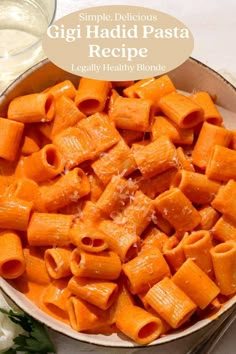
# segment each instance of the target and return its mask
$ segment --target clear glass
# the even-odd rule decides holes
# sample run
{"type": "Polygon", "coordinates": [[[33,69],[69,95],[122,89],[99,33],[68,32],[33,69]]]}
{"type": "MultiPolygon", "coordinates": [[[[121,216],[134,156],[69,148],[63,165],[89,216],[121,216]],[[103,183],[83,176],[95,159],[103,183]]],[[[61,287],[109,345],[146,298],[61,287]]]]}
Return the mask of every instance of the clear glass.
{"type": "Polygon", "coordinates": [[[48,27],[54,20],[56,9],[56,0],[0,0],[0,82],[12,80],[27,69],[44,58],[44,54],[42,49],[41,42],[42,37],[45,33],[48,27]]]}

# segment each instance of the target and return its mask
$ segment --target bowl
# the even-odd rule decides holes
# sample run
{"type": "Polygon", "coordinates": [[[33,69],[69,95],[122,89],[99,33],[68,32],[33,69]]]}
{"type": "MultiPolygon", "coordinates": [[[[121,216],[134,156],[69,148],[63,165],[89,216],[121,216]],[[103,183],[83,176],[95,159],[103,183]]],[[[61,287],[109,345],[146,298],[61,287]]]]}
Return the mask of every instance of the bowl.
{"type": "MultiPolygon", "coordinates": [[[[220,75],[205,65],[190,57],[186,62],[168,74],[171,78],[178,89],[188,92],[192,92],[202,90],[208,91],[211,95],[215,95],[216,101],[224,115],[224,121],[227,127],[232,128],[236,128],[236,89],[220,75]]],[[[69,337],[80,341],[108,347],[114,347],[127,348],[137,347],[139,346],[124,336],[113,334],[108,336],[79,333],[72,329],[67,325],[51,317],[42,311],[22,294],[13,287],[4,279],[0,278],[0,287],[9,298],[15,302],[17,306],[50,328],[69,337]]],[[[0,98],[0,116],[5,116],[9,102],[15,97],[26,94],[40,91],[54,84],[67,79],[71,80],[77,86],[79,77],[64,71],[56,66],[46,59],[36,65],[23,74],[4,92],[0,98]]],[[[203,319],[186,328],[176,331],[154,341],[149,346],[159,345],[180,339],[195,333],[200,330],[213,323],[214,319],[218,318],[227,312],[236,302],[236,294],[222,306],[216,316],[203,319]]]]}

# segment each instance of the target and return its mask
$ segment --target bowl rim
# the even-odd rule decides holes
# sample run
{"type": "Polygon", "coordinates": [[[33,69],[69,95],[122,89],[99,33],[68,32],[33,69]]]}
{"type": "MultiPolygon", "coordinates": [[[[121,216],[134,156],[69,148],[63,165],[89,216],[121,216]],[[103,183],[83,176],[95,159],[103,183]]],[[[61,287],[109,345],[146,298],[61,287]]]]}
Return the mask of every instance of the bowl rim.
{"type": "Polygon", "coordinates": [[[119,334],[119,338],[125,341],[119,343],[109,340],[112,336],[117,334],[107,335],[108,336],[103,335],[89,334],[78,332],[73,329],[67,324],[51,316],[39,308],[34,302],[30,300],[22,293],[16,289],[4,279],[0,277],[0,290],[20,309],[50,329],[60,334],[72,339],[85,343],[91,344],[100,347],[127,348],[127,349],[158,346],[165,344],[169,344],[175,341],[183,339],[194,334],[196,334],[202,330],[214,325],[215,321],[219,320],[221,316],[226,315],[227,312],[234,308],[236,309],[236,294],[223,305],[218,312],[208,318],[205,318],[195,323],[184,329],[178,329],[162,337],[160,337],[147,345],[140,345],[131,340],[123,334],[119,334]],[[94,335],[96,337],[94,342],[94,335]],[[30,306],[30,309],[27,307],[30,306]]]}
{"type": "MultiPolygon", "coordinates": [[[[236,295],[235,295],[223,305],[221,309],[212,318],[208,318],[200,320],[186,328],[177,330],[165,336],[164,336],[145,346],[135,343],[122,335],[120,337],[125,339],[124,342],[115,342],[111,340],[111,336],[97,335],[94,341],[94,335],[90,335],[84,333],[80,333],[74,330],[68,325],[52,317],[39,308],[23,294],[12,287],[7,281],[0,277],[0,289],[21,309],[49,328],[60,334],[65,335],[69,338],[86,343],[98,346],[101,346],[117,348],[128,348],[126,349],[157,346],[170,343],[174,341],[183,339],[191,335],[195,334],[211,325],[222,315],[235,306],[236,302],[236,295]]],[[[0,97],[0,105],[1,103],[1,97],[4,98],[8,93],[10,91],[29,75],[45,64],[50,63],[50,61],[46,58],[33,66],[19,76],[5,89],[0,97]]],[[[191,57],[186,60],[204,67],[208,71],[219,79],[224,84],[229,85],[236,95],[236,87],[216,71],[198,60],[191,57]]]]}
{"type": "MultiPolygon", "coordinates": [[[[13,87],[18,84],[18,82],[26,76],[27,76],[32,72],[33,72],[38,68],[46,64],[46,63],[50,63],[50,60],[47,58],[45,58],[40,61],[36,63],[32,66],[26,70],[13,80],[4,90],[0,95],[0,97],[6,95],[9,90],[13,87]]],[[[217,71],[206,64],[195,58],[191,56],[184,62],[180,66],[184,65],[187,61],[197,64],[201,66],[211,73],[230,87],[236,94],[236,87],[221,74],[217,71]]],[[[50,26],[53,21],[55,17],[56,11],[56,7],[55,7],[53,16],[50,24],[50,26]]],[[[72,74],[75,76],[82,77],[81,75],[72,74]]],[[[178,67],[172,70],[170,71],[172,72],[179,68],[178,67]]],[[[57,4],[57,0],[53,0],[56,2],[57,4]]],[[[169,72],[165,73],[168,75],[169,72]]],[[[52,65],[56,65],[52,63],[51,61],[52,65]]],[[[158,75],[161,76],[163,75],[158,75]]]]}

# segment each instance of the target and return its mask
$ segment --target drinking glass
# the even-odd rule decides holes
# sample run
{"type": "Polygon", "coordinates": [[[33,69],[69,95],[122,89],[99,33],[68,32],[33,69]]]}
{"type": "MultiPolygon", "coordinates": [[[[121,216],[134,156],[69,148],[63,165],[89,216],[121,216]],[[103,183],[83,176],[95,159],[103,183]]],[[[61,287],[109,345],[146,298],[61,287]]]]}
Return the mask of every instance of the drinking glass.
{"type": "Polygon", "coordinates": [[[42,49],[41,42],[42,37],[46,32],[48,27],[54,20],[56,9],[56,0],[0,0],[0,82],[12,80],[25,70],[44,58],[44,54],[42,49]]]}

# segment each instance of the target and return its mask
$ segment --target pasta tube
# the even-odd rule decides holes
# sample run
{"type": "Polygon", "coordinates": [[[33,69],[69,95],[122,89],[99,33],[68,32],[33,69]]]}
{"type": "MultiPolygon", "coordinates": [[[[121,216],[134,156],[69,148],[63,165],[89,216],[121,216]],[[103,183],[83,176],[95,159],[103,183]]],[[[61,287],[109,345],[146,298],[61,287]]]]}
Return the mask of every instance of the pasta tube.
{"type": "Polygon", "coordinates": [[[123,93],[125,97],[135,98],[139,97],[138,96],[136,92],[136,89],[143,86],[147,85],[147,84],[152,82],[156,79],[152,77],[150,78],[148,78],[140,80],[134,83],[128,87],[123,90],[123,93]]]}
{"type": "Polygon", "coordinates": [[[90,184],[90,199],[92,202],[96,202],[100,197],[102,194],[104,190],[104,185],[97,175],[93,172],[88,176],[88,177],[90,184]]]}
{"type": "Polygon", "coordinates": [[[140,98],[144,98],[149,99],[154,103],[155,110],[157,113],[160,109],[159,102],[161,98],[171,93],[176,91],[176,89],[169,76],[168,75],[164,75],[159,78],[152,80],[150,79],[145,82],[144,80],[138,81],[139,85],[136,86],[134,91],[136,96],[140,98]]]}
{"type": "MultiPolygon", "coordinates": [[[[174,233],[174,229],[172,225],[163,217],[161,213],[156,210],[153,214],[152,217],[152,221],[156,227],[166,234],[166,235],[170,236],[174,233]]],[[[155,208],[155,204],[154,202],[154,206],[155,208]]]]}
{"type": "Polygon", "coordinates": [[[150,126],[152,122],[154,111],[153,113],[152,101],[147,99],[129,98],[119,96],[115,101],[110,111],[110,116],[113,121],[118,128],[136,131],[146,132],[150,130],[150,126]]]}
{"type": "Polygon", "coordinates": [[[38,206],[44,211],[52,212],[64,207],[69,204],[73,202],[77,202],[81,198],[89,193],[90,189],[89,181],[84,171],[80,168],[76,168],[63,175],[54,180],[53,183],[43,184],[39,189],[39,195],[38,206]]]}
{"type": "Polygon", "coordinates": [[[190,201],[197,204],[209,204],[213,200],[217,193],[220,187],[220,184],[214,181],[210,180],[207,176],[202,174],[184,170],[180,170],[175,176],[172,182],[172,186],[177,187],[181,190],[190,201]]]}
{"type": "Polygon", "coordinates": [[[133,172],[137,167],[134,157],[130,149],[124,141],[125,140],[120,140],[115,146],[110,149],[103,155],[102,155],[94,162],[91,165],[96,175],[97,175],[104,185],[108,184],[112,178],[113,175],[121,174],[122,176],[126,176],[133,172]]]}
{"type": "Polygon", "coordinates": [[[55,102],[55,115],[54,120],[50,123],[48,123],[52,125],[51,126],[50,138],[52,138],[64,130],[75,125],[77,123],[82,119],[86,117],[76,106],[73,100],[68,97],[63,95],[57,98],[55,102]]]}
{"type": "Polygon", "coordinates": [[[155,227],[151,225],[147,228],[147,229],[144,234],[144,237],[142,241],[141,251],[145,250],[152,247],[157,248],[158,248],[162,253],[165,242],[168,240],[168,236],[164,233],[159,230],[155,227]]]}
{"type": "Polygon", "coordinates": [[[70,264],[70,262],[71,250],[66,248],[57,247],[55,248],[47,249],[45,252],[45,264],[48,272],[51,278],[56,279],[58,279],[69,276],[71,275],[70,264]]]}
{"type": "Polygon", "coordinates": [[[97,225],[101,221],[101,217],[102,218],[100,209],[97,207],[96,203],[94,203],[88,200],[84,203],[80,217],[81,221],[88,225],[93,227],[97,225]]]}
{"type": "Polygon", "coordinates": [[[24,127],[24,124],[17,122],[11,121],[5,118],[0,118],[0,157],[7,160],[11,161],[15,160],[18,153],[19,147],[22,139],[24,127]]]}
{"type": "Polygon", "coordinates": [[[215,224],[212,230],[212,232],[213,238],[221,242],[231,241],[230,240],[236,241],[236,222],[231,220],[231,219],[223,215],[215,224]]]}
{"type": "Polygon", "coordinates": [[[64,96],[69,98],[72,99],[74,98],[76,94],[76,90],[73,84],[70,80],[66,80],[48,88],[43,92],[46,92],[51,94],[56,98],[57,98],[61,96],[64,96]]]}
{"type": "Polygon", "coordinates": [[[6,279],[13,279],[17,278],[23,274],[25,270],[25,261],[21,241],[20,237],[13,231],[8,230],[0,232],[0,276],[6,279]]]}
{"type": "Polygon", "coordinates": [[[116,324],[119,329],[125,334],[136,342],[140,344],[147,344],[158,338],[160,336],[162,329],[162,324],[161,320],[157,317],[151,314],[138,306],[131,305],[123,308],[118,314],[116,318],[116,324]]]}
{"type": "Polygon", "coordinates": [[[32,125],[29,125],[25,127],[25,131],[23,143],[21,151],[21,154],[25,156],[31,155],[31,154],[40,150],[41,142],[41,138],[40,133],[36,127],[32,125]]]}
{"type": "Polygon", "coordinates": [[[101,252],[98,254],[92,254],[81,251],[77,248],[72,252],[71,261],[71,270],[74,276],[85,277],[96,279],[113,280],[118,278],[120,274],[121,270],[121,264],[120,259],[116,253],[110,251],[106,252],[101,252]]]}
{"type": "Polygon", "coordinates": [[[178,165],[179,168],[185,170],[193,172],[195,171],[195,169],[193,165],[192,157],[188,156],[187,155],[184,150],[180,145],[176,150],[178,165]]]}
{"type": "Polygon", "coordinates": [[[75,102],[77,106],[83,113],[87,115],[91,115],[97,112],[103,112],[107,99],[109,93],[111,89],[111,83],[107,81],[97,80],[85,78],[82,77],[80,80],[78,89],[77,93],[75,97],[75,102]]]}
{"type": "Polygon", "coordinates": [[[28,224],[32,207],[32,203],[27,201],[16,198],[10,197],[5,197],[1,196],[0,199],[0,228],[5,229],[12,229],[22,231],[26,231],[28,224]]]}
{"type": "Polygon", "coordinates": [[[135,301],[133,296],[132,295],[129,291],[127,287],[123,278],[122,277],[120,281],[118,284],[118,294],[115,301],[114,305],[115,309],[115,318],[117,317],[118,313],[119,313],[127,306],[131,305],[135,305],[135,301]]]}
{"type": "Polygon", "coordinates": [[[151,222],[151,218],[153,214],[154,209],[152,200],[140,191],[137,191],[132,198],[132,202],[129,203],[115,220],[116,223],[123,223],[126,229],[133,230],[139,237],[145,229],[149,224],[151,222]]]}
{"type": "Polygon", "coordinates": [[[217,283],[220,289],[221,294],[226,295],[233,295],[236,291],[236,242],[232,241],[228,241],[217,245],[211,249],[210,254],[211,254],[214,270],[217,283]]]}
{"type": "Polygon", "coordinates": [[[174,166],[166,171],[155,176],[155,177],[148,179],[143,179],[141,176],[140,181],[138,179],[139,188],[145,195],[152,199],[153,199],[159,194],[169,189],[171,185],[172,180],[177,172],[177,170],[174,166]]]}
{"type": "Polygon", "coordinates": [[[111,320],[109,311],[104,311],[72,295],[67,302],[67,311],[69,316],[71,327],[77,331],[81,332],[82,331],[87,331],[92,330],[97,328],[102,329],[106,325],[111,324],[111,320]]]}
{"type": "Polygon", "coordinates": [[[125,226],[117,224],[114,222],[107,220],[103,220],[99,225],[99,230],[103,232],[106,236],[105,240],[109,248],[113,251],[117,253],[120,258],[123,263],[138,254],[139,247],[139,239],[137,236],[137,234],[125,226]]]}
{"type": "Polygon", "coordinates": [[[0,195],[1,195],[5,194],[7,188],[15,181],[16,175],[16,169],[17,163],[16,161],[12,162],[10,162],[4,159],[0,158],[0,195]]]}
{"type": "Polygon", "coordinates": [[[212,242],[212,238],[209,231],[203,230],[199,230],[201,231],[193,231],[191,234],[184,238],[183,243],[183,248],[186,258],[190,258],[194,260],[197,265],[210,277],[214,276],[213,275],[213,269],[212,262],[210,254],[210,251],[213,246],[212,242]]]}
{"type": "Polygon", "coordinates": [[[207,177],[214,180],[227,182],[231,179],[236,179],[236,151],[230,149],[219,145],[215,145],[212,149],[211,154],[208,161],[206,169],[206,173],[207,177]]]}
{"type": "Polygon", "coordinates": [[[34,153],[29,156],[24,158],[23,163],[23,172],[26,177],[34,180],[37,182],[41,182],[46,181],[55,177],[61,173],[64,167],[62,157],[57,148],[53,144],[48,144],[43,147],[40,151],[34,153]]]}
{"type": "Polygon", "coordinates": [[[211,230],[214,226],[220,217],[219,213],[213,208],[210,206],[204,206],[198,210],[199,213],[201,217],[201,223],[197,226],[196,230],[211,230]]]}
{"type": "Polygon", "coordinates": [[[95,154],[98,155],[103,152],[107,150],[117,143],[118,143],[121,138],[119,134],[109,119],[109,117],[104,113],[97,113],[93,115],[81,120],[77,125],[78,128],[85,131],[94,143],[95,145],[95,154]]]}
{"type": "Polygon", "coordinates": [[[152,125],[152,129],[151,131],[152,135],[152,139],[153,141],[159,138],[164,135],[168,137],[173,143],[178,144],[184,145],[187,144],[191,144],[193,143],[194,135],[193,129],[182,129],[175,124],[175,123],[171,121],[167,118],[163,116],[156,116],[152,125]]]}
{"type": "Polygon", "coordinates": [[[70,229],[72,224],[73,216],[69,215],[57,214],[42,213],[34,212],[31,218],[27,231],[28,243],[32,246],[64,246],[70,244],[70,229]]]}
{"type": "Polygon", "coordinates": [[[130,179],[126,180],[119,176],[113,176],[111,180],[101,195],[96,204],[99,209],[106,214],[109,215],[115,210],[119,210],[129,201],[132,196],[133,198],[133,193],[138,189],[137,185],[130,179]]]}
{"type": "Polygon", "coordinates": [[[228,147],[232,138],[232,132],[224,128],[220,127],[204,122],[197,140],[192,153],[193,163],[200,168],[205,170],[209,157],[211,150],[215,145],[219,145],[228,147]]]}
{"type": "Polygon", "coordinates": [[[14,98],[10,103],[7,112],[8,119],[24,123],[29,123],[46,122],[50,121],[54,118],[55,110],[55,104],[53,95],[49,93],[34,93],[14,98]]]}
{"type": "Polygon", "coordinates": [[[146,300],[151,307],[173,328],[178,328],[190,318],[197,308],[196,304],[177,286],[175,284],[170,278],[165,278],[156,284],[147,292],[146,296],[146,300]]]}
{"type": "Polygon", "coordinates": [[[163,254],[165,258],[173,273],[175,273],[182,265],[185,261],[186,258],[184,252],[182,245],[182,242],[179,242],[178,238],[175,236],[171,236],[171,237],[167,239],[163,246],[163,254]]]}
{"type": "Polygon", "coordinates": [[[71,235],[71,242],[75,245],[80,249],[87,252],[97,253],[103,251],[108,248],[108,244],[106,235],[104,233],[88,223],[77,222],[76,224],[71,230],[70,237],[71,235]]]}
{"type": "Polygon", "coordinates": [[[26,265],[25,273],[28,281],[36,284],[43,285],[48,285],[50,282],[50,278],[46,268],[44,257],[44,252],[43,250],[38,248],[39,247],[29,247],[23,249],[26,265]]]}
{"type": "Polygon", "coordinates": [[[164,172],[172,167],[176,167],[176,149],[174,145],[170,141],[167,137],[163,136],[153,142],[137,150],[134,150],[134,157],[138,167],[145,178],[150,178],[164,172]]]}
{"type": "Polygon", "coordinates": [[[144,251],[136,257],[124,264],[122,268],[124,273],[128,279],[128,285],[130,290],[132,294],[135,294],[146,291],[153,285],[166,276],[170,276],[170,269],[163,256],[159,249],[153,247],[152,249],[148,249],[144,251]]]}
{"type": "Polygon", "coordinates": [[[234,223],[236,220],[236,181],[232,180],[230,180],[226,185],[222,186],[214,199],[211,204],[214,208],[222,213],[227,217],[231,219],[232,219],[234,223]]]}
{"type": "Polygon", "coordinates": [[[141,141],[144,137],[144,132],[135,131],[131,130],[120,129],[119,131],[122,138],[123,138],[127,145],[132,145],[132,143],[139,141],[141,141]]]}
{"type": "Polygon", "coordinates": [[[65,164],[68,169],[71,169],[76,166],[83,162],[91,159],[94,157],[95,147],[94,143],[86,132],[76,127],[69,127],[61,132],[61,133],[56,135],[53,139],[53,143],[58,149],[61,153],[65,161],[65,164]]]}
{"type": "Polygon", "coordinates": [[[6,193],[8,197],[18,198],[19,199],[27,201],[32,202],[35,207],[35,201],[37,198],[39,190],[39,188],[38,184],[34,181],[30,179],[26,178],[19,178],[14,181],[7,189],[6,193]]]}
{"type": "Polygon", "coordinates": [[[159,104],[161,111],[171,120],[175,123],[181,128],[192,128],[196,126],[203,121],[204,117],[202,108],[197,104],[192,101],[187,97],[177,92],[173,92],[167,95],[166,95],[160,99],[159,104]]]}
{"type": "Polygon", "coordinates": [[[155,199],[154,204],[158,212],[160,212],[163,217],[178,231],[187,231],[191,230],[197,226],[200,222],[201,218],[197,210],[193,206],[187,197],[177,188],[173,188],[161,194],[155,199]]]}
{"type": "Polygon", "coordinates": [[[201,309],[205,309],[216,297],[219,294],[220,290],[212,280],[206,274],[202,269],[197,266],[193,260],[187,259],[177,271],[172,278],[173,282],[189,296],[197,305],[201,309]]]}
{"type": "Polygon", "coordinates": [[[57,314],[62,317],[65,317],[67,309],[66,304],[69,299],[71,295],[71,293],[67,286],[68,282],[64,279],[60,279],[58,280],[54,280],[45,288],[43,296],[43,302],[53,313],[57,314]],[[63,311],[64,313],[61,312],[63,311]]]}
{"type": "Polygon", "coordinates": [[[212,99],[208,93],[206,92],[197,92],[188,97],[199,105],[203,110],[204,114],[204,121],[207,121],[208,123],[220,126],[222,122],[222,117],[212,99]]]}
{"type": "Polygon", "coordinates": [[[102,280],[97,280],[85,278],[77,277],[73,276],[68,283],[68,287],[72,294],[77,296],[82,299],[103,310],[107,310],[114,302],[116,298],[118,292],[118,288],[117,284],[110,282],[106,282],[102,280]]]}

